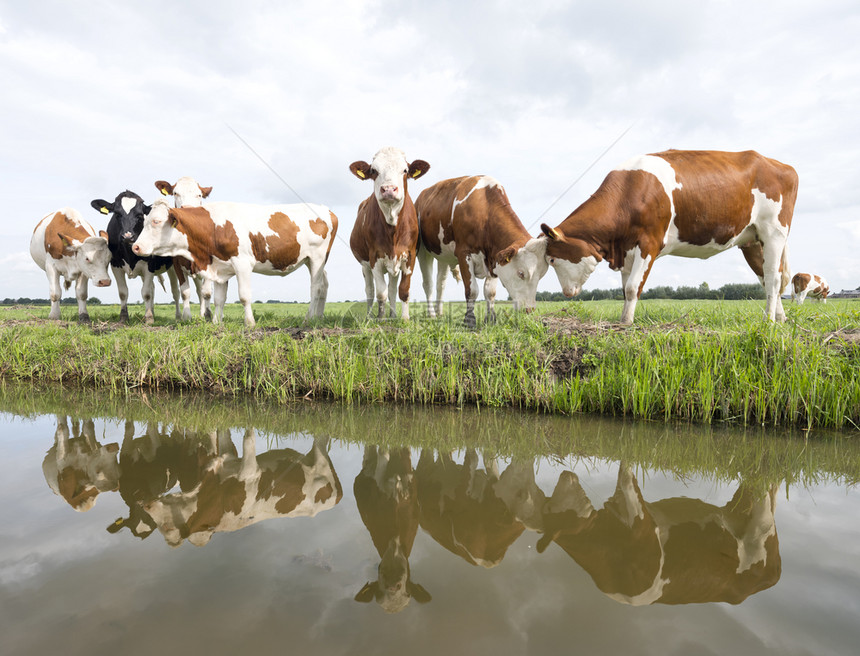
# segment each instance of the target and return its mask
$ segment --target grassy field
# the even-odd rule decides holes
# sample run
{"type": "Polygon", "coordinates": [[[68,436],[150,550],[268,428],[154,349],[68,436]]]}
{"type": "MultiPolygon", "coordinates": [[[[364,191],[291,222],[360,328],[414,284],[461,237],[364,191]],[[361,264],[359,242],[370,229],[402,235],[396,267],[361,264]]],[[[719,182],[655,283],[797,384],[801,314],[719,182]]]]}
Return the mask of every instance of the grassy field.
{"type": "Polygon", "coordinates": [[[249,395],[280,402],[298,398],[335,399],[351,405],[384,402],[505,407],[564,414],[599,413],[648,419],[857,430],[860,425],[860,302],[831,300],[826,304],[785,305],[790,318],[783,326],[764,322],[762,301],[640,301],[634,327],[618,327],[621,304],[615,301],[543,303],[533,315],[514,314],[501,303],[498,324],[469,331],[462,327],[463,305],[449,304],[444,318],[429,321],[418,303],[413,305],[411,322],[365,320],[364,304],[329,303],[324,320],[306,326],[303,304],[256,304],[254,309],[258,324],[254,331],[243,330],[240,305],[228,305],[226,321],[219,327],[197,321],[175,325],[171,306],[157,306],[155,326],[142,325],[142,306],[132,307],[130,325],[117,324],[118,306],[91,306],[92,325],[75,324],[76,307],[63,307],[63,322],[47,322],[47,308],[0,308],[0,375],[3,379],[84,384],[119,393],[129,390],[205,390],[229,396],[249,395]]]}

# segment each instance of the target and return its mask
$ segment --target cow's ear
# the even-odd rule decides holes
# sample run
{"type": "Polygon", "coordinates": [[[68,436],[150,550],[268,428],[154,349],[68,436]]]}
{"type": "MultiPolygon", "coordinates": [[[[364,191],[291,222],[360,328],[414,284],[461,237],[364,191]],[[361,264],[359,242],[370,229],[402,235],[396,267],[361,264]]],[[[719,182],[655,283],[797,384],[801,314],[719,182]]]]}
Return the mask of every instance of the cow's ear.
{"type": "Polygon", "coordinates": [[[72,239],[63,233],[57,233],[57,234],[64,248],[69,248],[72,244],[72,239]]]}
{"type": "Polygon", "coordinates": [[[103,230],[101,230],[98,232],[98,236],[106,240],[110,239],[109,238],[108,233],[103,230]]]}
{"type": "Polygon", "coordinates": [[[367,582],[358,593],[354,597],[355,601],[363,603],[367,603],[374,599],[378,586],[378,582],[374,581],[375,582],[367,582]]]}
{"type": "Polygon", "coordinates": [[[144,204],[142,208],[143,213],[144,217],[150,213],[152,209],[152,205],[148,205],[144,204]]]}
{"type": "Polygon", "coordinates": [[[163,180],[155,181],[155,186],[164,196],[168,196],[173,194],[173,185],[163,180]]]}
{"type": "Polygon", "coordinates": [[[349,165],[350,170],[357,178],[364,180],[371,178],[371,168],[369,164],[363,161],[356,161],[349,165]]]}
{"type": "Polygon", "coordinates": [[[410,582],[408,585],[410,594],[418,603],[424,604],[432,600],[431,595],[419,584],[410,582]]]}
{"type": "Polygon", "coordinates": [[[410,165],[408,171],[408,177],[412,179],[416,179],[421,177],[429,170],[430,166],[425,160],[416,159],[410,165]]]}
{"type": "Polygon", "coordinates": [[[505,265],[509,263],[513,257],[516,252],[515,246],[509,246],[498,253],[497,260],[500,265],[505,265]]]}
{"type": "Polygon", "coordinates": [[[542,222],[541,227],[542,232],[552,241],[558,241],[562,239],[563,235],[557,230],[542,222]]]}
{"type": "Polygon", "coordinates": [[[92,201],[91,202],[91,207],[97,211],[103,214],[109,214],[113,211],[114,203],[101,199],[97,199],[92,201]]]}
{"type": "Polygon", "coordinates": [[[172,227],[176,227],[180,223],[180,219],[179,214],[172,208],[168,210],[168,217],[167,221],[172,227]]]}
{"type": "Polygon", "coordinates": [[[201,191],[203,199],[204,198],[208,198],[213,188],[212,186],[208,187],[202,187],[198,185],[201,191]]]}

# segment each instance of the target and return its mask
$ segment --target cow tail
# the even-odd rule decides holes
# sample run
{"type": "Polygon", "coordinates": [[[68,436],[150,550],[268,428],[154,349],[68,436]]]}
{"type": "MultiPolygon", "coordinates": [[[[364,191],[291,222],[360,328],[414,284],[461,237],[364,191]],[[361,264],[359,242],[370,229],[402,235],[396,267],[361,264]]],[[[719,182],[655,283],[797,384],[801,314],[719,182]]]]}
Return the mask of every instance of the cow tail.
{"type": "Polygon", "coordinates": [[[166,290],[163,278],[163,274],[158,274],[157,277],[159,283],[162,289],[162,290],[166,292],[166,290]]]}
{"type": "Polygon", "coordinates": [[[781,272],[781,279],[780,296],[789,284],[792,278],[790,269],[789,258],[789,251],[788,242],[786,241],[782,254],[780,270],[781,272]]]}

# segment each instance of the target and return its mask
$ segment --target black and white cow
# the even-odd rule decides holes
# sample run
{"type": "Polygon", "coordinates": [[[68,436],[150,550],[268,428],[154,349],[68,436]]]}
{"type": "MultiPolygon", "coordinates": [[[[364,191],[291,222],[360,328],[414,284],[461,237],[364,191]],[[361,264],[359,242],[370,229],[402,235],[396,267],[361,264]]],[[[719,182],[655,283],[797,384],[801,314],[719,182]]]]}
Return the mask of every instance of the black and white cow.
{"type": "Polygon", "coordinates": [[[166,272],[169,278],[176,311],[176,319],[190,319],[190,312],[184,317],[180,310],[180,293],[178,281],[172,266],[172,257],[141,257],[132,252],[132,245],[139,236],[143,228],[144,218],[151,208],[136,194],[127,190],[117,195],[114,202],[98,199],[92,201],[91,205],[95,210],[110,216],[107,228],[108,243],[111,254],[111,268],[117,283],[121,306],[120,321],[128,321],[127,303],[128,295],[128,287],[125,278],[142,277],[142,295],[146,308],[144,318],[145,323],[152,323],[154,319],[154,277],[166,272]]]}

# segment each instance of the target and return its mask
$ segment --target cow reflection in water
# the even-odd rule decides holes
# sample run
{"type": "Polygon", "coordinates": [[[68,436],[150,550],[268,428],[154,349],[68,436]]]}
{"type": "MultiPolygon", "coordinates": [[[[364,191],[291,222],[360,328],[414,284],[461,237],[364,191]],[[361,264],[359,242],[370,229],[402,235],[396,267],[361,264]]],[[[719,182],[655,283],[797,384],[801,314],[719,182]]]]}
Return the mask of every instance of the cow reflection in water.
{"type": "Polygon", "coordinates": [[[629,467],[622,463],[615,493],[599,511],[594,509],[574,473],[563,472],[544,510],[544,534],[538,542],[538,551],[542,553],[553,540],[590,575],[600,590],[616,601],[632,605],[719,602],[738,604],[751,595],[774,585],[780,577],[781,566],[774,517],[776,486],[757,494],[742,484],[728,504],[720,507],[695,499],[679,497],[646,503],[629,467]]]}
{"type": "Polygon", "coordinates": [[[500,476],[497,459],[484,455],[484,469],[478,469],[478,455],[474,449],[467,449],[462,466],[456,464],[449,453],[440,453],[436,459],[430,450],[422,451],[416,471],[421,512],[421,526],[441,545],[471,564],[490,568],[500,564],[509,546],[527,529],[540,530],[542,525],[541,509],[546,498],[534,481],[534,462],[513,460],[500,476]]]}
{"type": "Polygon", "coordinates": [[[94,422],[89,418],[82,421],[73,420],[70,433],[68,417],[64,415],[57,415],[57,427],[54,439],[55,443],[48,451],[43,462],[43,472],[49,486],[55,493],[63,498],[77,511],[86,511],[93,507],[99,493],[116,490],[118,486],[119,470],[117,459],[118,446],[115,442],[104,445],[99,444],[95,436],[94,422]]]}
{"type": "Polygon", "coordinates": [[[413,598],[421,604],[431,600],[430,594],[419,584],[412,581],[409,558],[419,524],[419,512],[417,486],[408,448],[386,449],[366,445],[361,470],[354,482],[354,494],[361,518],[381,559],[378,568],[378,580],[366,583],[355,597],[355,601],[366,602],[374,600],[387,612],[394,613],[403,610],[413,598]]]}
{"type": "Polygon", "coordinates": [[[169,434],[160,432],[157,423],[148,423],[144,435],[134,438],[134,422],[127,421],[119,460],[121,472],[119,492],[129,509],[129,517],[117,519],[107,530],[112,533],[127,527],[133,535],[142,539],[147,537],[157,528],[155,520],[145,511],[145,506],[167,493],[178,484],[181,492],[189,492],[199,484],[206,463],[219,456],[236,458],[238,454],[228,431],[219,431],[199,436],[192,431],[174,427],[169,434]]]}
{"type": "Polygon", "coordinates": [[[156,527],[170,546],[177,547],[186,539],[197,547],[207,544],[214,533],[237,530],[269,518],[312,516],[337,504],[342,497],[342,489],[327,452],[327,439],[315,439],[310,451],[303,455],[291,449],[270,450],[258,456],[256,452],[256,434],[252,428],[245,431],[240,457],[227,429],[204,434],[176,430],[168,437],[149,427],[146,435],[136,440],[126,440],[130,445],[121,458],[123,465],[123,478],[120,488],[129,509],[129,519],[119,519],[107,530],[114,532],[125,526],[140,537],[147,537],[156,527]],[[171,491],[179,483],[179,491],[171,491]]]}

